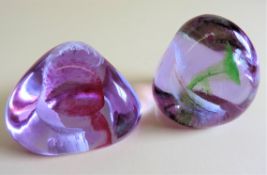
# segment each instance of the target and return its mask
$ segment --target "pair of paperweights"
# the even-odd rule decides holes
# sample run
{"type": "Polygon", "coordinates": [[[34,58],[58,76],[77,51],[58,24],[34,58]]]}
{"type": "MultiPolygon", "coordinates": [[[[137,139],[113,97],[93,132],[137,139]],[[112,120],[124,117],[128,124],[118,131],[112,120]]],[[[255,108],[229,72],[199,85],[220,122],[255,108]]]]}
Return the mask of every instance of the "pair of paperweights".
{"type": "MultiPolygon", "coordinates": [[[[5,113],[5,120],[9,132],[16,141],[24,147],[32,152],[43,155],[56,155],[83,152],[110,145],[120,140],[134,129],[141,117],[140,104],[136,94],[130,85],[116,69],[102,56],[93,48],[81,42],[67,42],[54,47],[41,57],[26,73],[18,83],[8,100],[5,113]]],[[[194,18],[185,23],[178,31],[164,54],[153,82],[153,92],[156,103],[163,114],[178,124],[194,128],[200,128],[218,125],[232,120],[238,116],[248,107],[255,95],[259,82],[259,71],[257,58],[255,50],[247,35],[234,23],[224,18],[213,15],[203,15],[194,18]]]]}

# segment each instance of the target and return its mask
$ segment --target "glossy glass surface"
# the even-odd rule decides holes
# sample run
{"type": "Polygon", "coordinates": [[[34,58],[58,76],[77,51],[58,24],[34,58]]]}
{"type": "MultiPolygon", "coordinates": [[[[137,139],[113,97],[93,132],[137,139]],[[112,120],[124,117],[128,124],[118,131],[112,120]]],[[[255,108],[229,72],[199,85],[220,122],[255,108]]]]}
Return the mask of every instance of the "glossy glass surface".
{"type": "Polygon", "coordinates": [[[196,128],[201,128],[221,124],[230,121],[238,116],[248,107],[255,95],[259,81],[259,71],[256,53],[252,44],[247,35],[236,25],[227,19],[213,15],[203,15],[194,18],[183,25],[176,34],[170,44],[163,56],[161,63],[155,76],[153,88],[154,96],[161,111],[172,120],[180,124],[196,128]]]}
{"type": "Polygon", "coordinates": [[[91,47],[81,42],[66,42],[52,49],[42,56],[36,64],[31,67],[18,83],[11,95],[8,101],[6,109],[6,124],[9,131],[12,136],[16,141],[29,150],[35,153],[46,155],[57,155],[71,153],[83,152],[113,144],[129,133],[136,125],[140,118],[140,105],[134,92],[126,80],[116,71],[114,67],[95,50],[91,47]]]}

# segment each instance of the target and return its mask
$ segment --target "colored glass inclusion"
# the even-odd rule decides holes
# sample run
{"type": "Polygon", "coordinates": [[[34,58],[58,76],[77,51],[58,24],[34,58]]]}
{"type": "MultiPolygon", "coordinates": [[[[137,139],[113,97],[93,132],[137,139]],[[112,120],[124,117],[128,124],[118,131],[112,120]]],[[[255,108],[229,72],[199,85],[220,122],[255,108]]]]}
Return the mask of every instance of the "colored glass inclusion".
{"type": "Polygon", "coordinates": [[[191,127],[200,128],[221,124],[229,121],[237,117],[246,109],[253,99],[256,93],[259,81],[259,73],[257,57],[254,47],[248,37],[238,26],[226,19],[215,15],[203,15],[192,19],[183,25],[177,33],[163,56],[161,63],[155,77],[153,87],[153,93],[159,107],[164,114],[177,123],[191,127]]]}
{"type": "Polygon", "coordinates": [[[115,69],[111,64],[102,57],[99,53],[89,46],[80,42],[66,42],[52,49],[37,61],[22,78],[17,85],[8,100],[6,111],[6,121],[7,127],[13,138],[19,143],[29,150],[35,153],[45,155],[57,155],[71,153],[83,152],[113,144],[133,130],[140,118],[140,105],[134,92],[128,83],[115,69]]]}

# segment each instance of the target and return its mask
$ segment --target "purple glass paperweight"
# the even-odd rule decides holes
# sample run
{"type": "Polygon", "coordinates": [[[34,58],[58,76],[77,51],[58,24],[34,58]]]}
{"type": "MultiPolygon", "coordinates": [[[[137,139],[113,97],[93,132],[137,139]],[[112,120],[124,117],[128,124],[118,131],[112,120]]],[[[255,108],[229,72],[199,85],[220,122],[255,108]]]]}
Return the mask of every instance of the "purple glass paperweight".
{"type": "Polygon", "coordinates": [[[95,50],[91,47],[81,42],[67,42],[57,46],[49,51],[34,64],[22,78],[17,85],[8,100],[5,115],[6,123],[8,130],[14,139],[25,148],[32,152],[43,155],[59,155],[63,154],[84,152],[112,144],[118,141],[134,129],[140,118],[140,105],[136,95],[127,81],[120,75],[116,69],[95,50]]]}
{"type": "Polygon", "coordinates": [[[154,79],[153,88],[154,97],[161,111],[169,118],[179,124],[195,128],[202,128],[222,124],[232,120],[238,116],[246,109],[253,99],[256,93],[259,82],[259,71],[258,62],[255,50],[247,35],[236,25],[232,22],[224,18],[213,15],[201,15],[190,20],[181,27],[171,42],[163,57],[154,79]]]}

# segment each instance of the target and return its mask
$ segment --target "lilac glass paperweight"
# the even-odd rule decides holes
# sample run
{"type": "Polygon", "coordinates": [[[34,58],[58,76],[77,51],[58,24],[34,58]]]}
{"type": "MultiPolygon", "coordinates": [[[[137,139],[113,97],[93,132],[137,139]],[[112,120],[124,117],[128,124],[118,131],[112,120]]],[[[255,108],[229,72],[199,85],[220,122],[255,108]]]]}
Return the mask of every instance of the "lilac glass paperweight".
{"type": "Polygon", "coordinates": [[[26,73],[20,80],[10,96],[7,103],[5,117],[7,128],[14,139],[25,148],[32,152],[43,155],[57,155],[83,152],[110,145],[118,141],[134,129],[140,118],[140,104],[135,93],[129,84],[111,64],[105,59],[93,48],[81,42],[67,42],[57,46],[49,51],[36,62],[26,73]]]}
{"type": "Polygon", "coordinates": [[[169,118],[179,124],[194,128],[202,128],[222,124],[234,119],[242,113],[249,105],[255,96],[259,82],[259,71],[258,62],[255,50],[248,36],[234,23],[222,17],[211,15],[203,15],[194,18],[185,23],[177,32],[163,56],[161,63],[154,78],[153,89],[154,97],[160,110],[169,118]]]}

